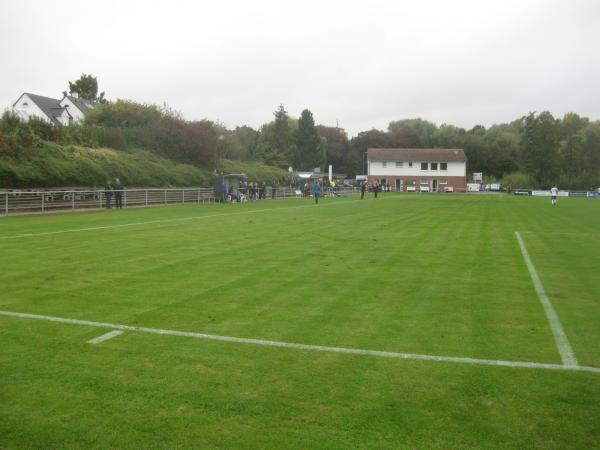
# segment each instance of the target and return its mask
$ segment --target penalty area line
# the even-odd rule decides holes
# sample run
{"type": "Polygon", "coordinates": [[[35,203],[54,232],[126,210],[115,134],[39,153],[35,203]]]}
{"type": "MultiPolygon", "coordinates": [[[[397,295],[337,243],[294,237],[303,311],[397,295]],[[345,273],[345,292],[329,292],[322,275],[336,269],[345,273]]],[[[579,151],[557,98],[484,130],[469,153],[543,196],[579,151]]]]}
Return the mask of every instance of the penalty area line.
{"type": "Polygon", "coordinates": [[[520,233],[515,231],[516,238],[519,244],[522,255],[528,269],[538,297],[543,307],[555,339],[556,344],[562,360],[563,364],[567,366],[578,366],[578,362],[557,314],[550,300],[545,291],[540,278],[530,257],[520,233]]]}
{"type": "Polygon", "coordinates": [[[122,332],[126,331],[202,339],[262,346],[288,348],[301,350],[373,356],[378,357],[464,364],[489,366],[574,371],[600,373],[600,368],[586,366],[513,361],[493,360],[462,357],[439,356],[359,349],[340,347],[323,346],[235,337],[162,329],[115,324],[32,314],[8,311],[0,311],[0,316],[5,316],[26,319],[30,319],[110,329],[122,332]]]}
{"type": "Polygon", "coordinates": [[[124,331],[120,330],[114,330],[95,338],[88,341],[87,343],[92,344],[98,344],[105,341],[117,336],[118,336],[124,333],[124,331]]]}

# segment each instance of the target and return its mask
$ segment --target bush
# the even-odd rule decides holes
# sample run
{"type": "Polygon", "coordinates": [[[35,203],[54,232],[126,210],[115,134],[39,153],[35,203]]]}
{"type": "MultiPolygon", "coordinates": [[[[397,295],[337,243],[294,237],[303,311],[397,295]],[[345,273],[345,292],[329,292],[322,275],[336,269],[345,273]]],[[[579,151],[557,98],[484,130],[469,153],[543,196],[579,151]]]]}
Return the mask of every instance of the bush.
{"type": "Polygon", "coordinates": [[[518,172],[513,172],[503,176],[501,180],[501,184],[505,186],[509,186],[513,189],[527,189],[532,187],[532,183],[530,177],[524,173],[518,172]]]}
{"type": "Polygon", "coordinates": [[[276,182],[281,182],[289,177],[289,173],[285,170],[273,166],[269,166],[265,164],[256,162],[243,162],[239,161],[223,160],[219,167],[219,171],[225,174],[243,173],[247,175],[249,181],[263,182],[269,184],[276,182]]]}

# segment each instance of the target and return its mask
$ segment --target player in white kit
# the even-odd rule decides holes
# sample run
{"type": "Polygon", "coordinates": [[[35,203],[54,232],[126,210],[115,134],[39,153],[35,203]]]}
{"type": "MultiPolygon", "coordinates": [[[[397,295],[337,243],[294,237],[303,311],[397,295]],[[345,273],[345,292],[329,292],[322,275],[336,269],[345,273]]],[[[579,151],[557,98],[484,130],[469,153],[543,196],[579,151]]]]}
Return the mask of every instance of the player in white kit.
{"type": "Polygon", "coordinates": [[[551,202],[552,206],[556,206],[557,204],[558,188],[555,186],[551,188],[551,202]]]}

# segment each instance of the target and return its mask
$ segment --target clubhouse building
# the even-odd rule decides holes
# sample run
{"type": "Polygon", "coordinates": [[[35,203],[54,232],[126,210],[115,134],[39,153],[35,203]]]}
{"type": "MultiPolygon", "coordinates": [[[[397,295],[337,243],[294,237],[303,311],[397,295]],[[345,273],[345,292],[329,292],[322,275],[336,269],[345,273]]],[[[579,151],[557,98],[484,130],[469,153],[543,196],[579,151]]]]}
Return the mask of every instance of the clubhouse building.
{"type": "Polygon", "coordinates": [[[392,191],[407,192],[466,192],[466,170],[467,158],[463,149],[445,149],[441,148],[425,149],[393,148],[369,148],[367,152],[368,179],[371,184],[375,179],[379,179],[382,185],[392,191]]]}

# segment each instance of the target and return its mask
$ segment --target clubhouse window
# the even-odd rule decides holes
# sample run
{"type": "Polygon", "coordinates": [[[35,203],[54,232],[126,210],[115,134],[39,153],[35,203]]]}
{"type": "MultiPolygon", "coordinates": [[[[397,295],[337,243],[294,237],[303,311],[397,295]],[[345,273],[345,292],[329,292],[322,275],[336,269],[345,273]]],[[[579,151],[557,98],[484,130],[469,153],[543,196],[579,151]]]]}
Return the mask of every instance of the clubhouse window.
{"type": "Polygon", "coordinates": [[[424,171],[428,170],[428,163],[426,162],[422,162],[421,165],[421,170],[425,170],[424,171]]]}
{"type": "Polygon", "coordinates": [[[382,163],[382,167],[385,168],[387,167],[387,161],[383,161],[382,163]]]}
{"type": "Polygon", "coordinates": [[[442,162],[441,164],[440,162],[440,170],[445,171],[447,170],[447,164],[446,162],[442,162]]]}
{"type": "Polygon", "coordinates": [[[431,170],[433,170],[437,171],[438,169],[438,163],[433,163],[432,161],[431,166],[431,170]]]}
{"type": "Polygon", "coordinates": [[[440,185],[447,185],[448,183],[447,179],[440,179],[439,182],[440,185]]]}
{"type": "Polygon", "coordinates": [[[396,161],[396,167],[403,167],[403,162],[401,161],[396,161]]]}
{"type": "Polygon", "coordinates": [[[408,167],[411,168],[413,167],[413,162],[411,161],[412,162],[408,162],[408,167]]]}

